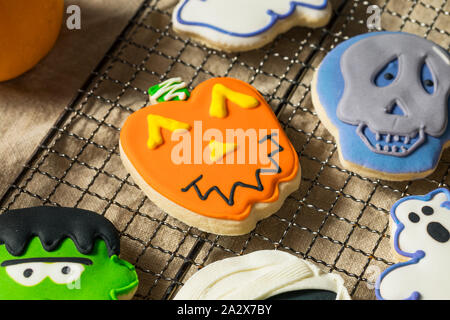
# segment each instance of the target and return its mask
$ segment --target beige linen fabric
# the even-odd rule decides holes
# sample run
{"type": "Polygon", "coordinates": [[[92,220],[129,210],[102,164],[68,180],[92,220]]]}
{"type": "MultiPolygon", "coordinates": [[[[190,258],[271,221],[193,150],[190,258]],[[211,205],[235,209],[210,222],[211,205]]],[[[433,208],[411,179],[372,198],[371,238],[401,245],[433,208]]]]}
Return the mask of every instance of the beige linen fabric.
{"type": "Polygon", "coordinates": [[[86,0],[65,0],[65,7],[75,4],[81,8],[81,30],[69,30],[66,26],[66,19],[70,16],[66,13],[60,35],[54,48],[34,69],[15,79],[0,84],[0,194],[3,194],[8,186],[22,169],[22,167],[43,138],[64,108],[76,94],[78,89],[83,83],[121,31],[138,7],[141,1],[137,0],[117,0],[113,1],[103,0],[90,1],[86,0]]]}

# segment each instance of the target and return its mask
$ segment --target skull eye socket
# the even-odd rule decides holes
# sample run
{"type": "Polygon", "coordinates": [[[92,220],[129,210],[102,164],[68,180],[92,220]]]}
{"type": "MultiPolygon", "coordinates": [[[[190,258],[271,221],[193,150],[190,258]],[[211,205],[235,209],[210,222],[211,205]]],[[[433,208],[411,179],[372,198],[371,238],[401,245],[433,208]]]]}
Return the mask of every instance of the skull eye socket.
{"type": "Polygon", "coordinates": [[[394,81],[397,77],[399,69],[398,66],[398,59],[396,58],[387,64],[376,76],[374,81],[376,86],[379,87],[384,87],[388,86],[394,82],[394,81]]]}
{"type": "Polygon", "coordinates": [[[421,82],[424,89],[428,94],[433,94],[435,91],[435,87],[436,85],[434,79],[433,81],[433,76],[429,68],[426,63],[424,63],[421,70],[421,82]]]}

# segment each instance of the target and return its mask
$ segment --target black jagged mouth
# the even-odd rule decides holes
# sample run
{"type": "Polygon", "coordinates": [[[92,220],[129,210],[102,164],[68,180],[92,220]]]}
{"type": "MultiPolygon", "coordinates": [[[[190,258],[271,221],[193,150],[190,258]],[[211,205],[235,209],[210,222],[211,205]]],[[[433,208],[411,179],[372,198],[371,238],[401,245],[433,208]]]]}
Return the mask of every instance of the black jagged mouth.
{"type": "Polygon", "coordinates": [[[379,154],[390,155],[399,157],[403,157],[409,155],[422,145],[426,139],[423,127],[411,134],[405,135],[398,135],[373,131],[365,124],[360,124],[357,129],[357,133],[363,141],[369,148],[372,151],[379,154]]]}
{"type": "Polygon", "coordinates": [[[278,134],[274,133],[266,136],[259,141],[259,145],[260,144],[268,140],[275,144],[277,148],[273,151],[268,154],[268,156],[271,162],[275,167],[275,169],[266,169],[262,168],[256,169],[255,174],[256,184],[250,184],[239,181],[235,182],[232,187],[228,198],[217,185],[210,188],[204,193],[200,190],[197,184],[203,177],[202,174],[191,182],[185,187],[180,190],[183,192],[188,192],[192,187],[196,192],[197,196],[203,201],[207,200],[209,196],[212,192],[216,192],[229,206],[233,206],[235,202],[234,199],[235,192],[238,187],[257,190],[258,191],[263,191],[264,187],[261,180],[261,174],[269,173],[272,174],[278,174],[282,172],[281,168],[277,162],[273,157],[277,154],[284,151],[284,149],[277,141],[272,138],[278,134]]]}

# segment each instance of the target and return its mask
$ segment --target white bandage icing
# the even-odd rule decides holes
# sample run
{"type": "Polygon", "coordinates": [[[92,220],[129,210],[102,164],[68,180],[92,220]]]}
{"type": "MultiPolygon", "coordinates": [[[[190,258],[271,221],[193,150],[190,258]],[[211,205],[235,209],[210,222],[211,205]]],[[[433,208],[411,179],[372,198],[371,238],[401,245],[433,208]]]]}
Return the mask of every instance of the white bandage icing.
{"type": "Polygon", "coordinates": [[[216,300],[221,299],[257,300],[266,299],[284,293],[302,290],[323,290],[335,292],[337,300],[346,300],[350,299],[342,278],[335,274],[323,272],[312,264],[295,256],[282,251],[272,250],[262,250],[245,255],[226,259],[210,264],[192,276],[179,291],[175,299],[180,300],[216,300]]]}

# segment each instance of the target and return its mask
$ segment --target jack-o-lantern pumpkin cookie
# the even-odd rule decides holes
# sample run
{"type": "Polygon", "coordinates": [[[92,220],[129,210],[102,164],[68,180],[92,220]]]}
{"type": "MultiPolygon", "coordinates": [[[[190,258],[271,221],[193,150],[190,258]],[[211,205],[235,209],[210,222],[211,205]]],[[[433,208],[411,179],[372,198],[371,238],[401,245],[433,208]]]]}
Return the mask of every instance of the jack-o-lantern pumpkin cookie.
{"type": "Polygon", "coordinates": [[[118,257],[120,252],[120,240],[117,231],[112,223],[101,215],[88,211],[75,208],[45,207],[46,206],[11,210],[0,215],[0,300],[106,300],[131,299],[137,289],[138,279],[134,266],[118,257]]]}
{"type": "MultiPolygon", "coordinates": [[[[168,101],[146,107],[130,115],[122,127],[120,137],[120,149],[122,161],[134,180],[152,201],[172,216],[203,231],[226,235],[238,235],[247,233],[253,229],[258,221],[269,216],[279,209],[287,196],[298,189],[300,181],[300,167],[297,154],[268,104],[255,88],[241,81],[230,78],[216,78],[205,81],[196,87],[186,101],[168,101]]],[[[164,92],[158,92],[161,97],[173,89],[173,95],[177,90],[166,84],[164,92]]]]}
{"type": "Polygon", "coordinates": [[[450,57],[447,51],[430,41],[411,34],[399,32],[375,32],[354,37],[340,44],[325,57],[315,75],[312,86],[312,96],[314,105],[319,117],[323,123],[337,139],[340,161],[345,168],[366,176],[398,181],[422,178],[430,174],[435,170],[443,149],[450,145],[449,109],[450,105],[450,57]]]}
{"type": "Polygon", "coordinates": [[[441,187],[425,195],[411,196],[401,199],[395,203],[391,210],[391,235],[398,263],[387,268],[379,277],[376,284],[376,294],[378,299],[397,300],[401,299],[418,300],[450,300],[450,279],[448,275],[448,264],[450,260],[450,190],[441,187]]]}

